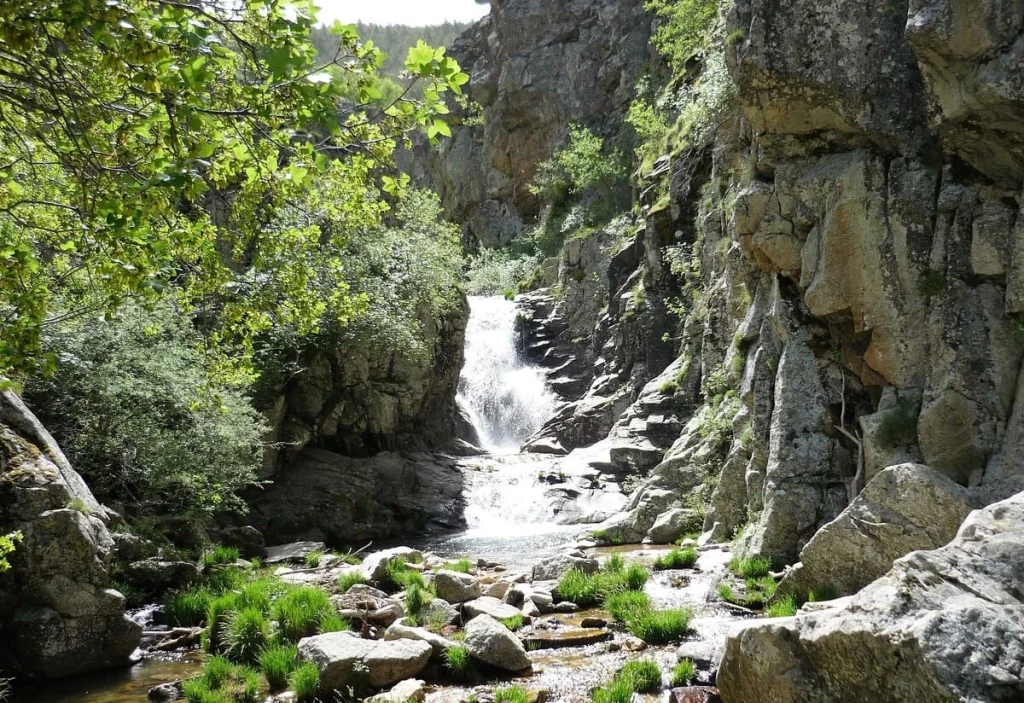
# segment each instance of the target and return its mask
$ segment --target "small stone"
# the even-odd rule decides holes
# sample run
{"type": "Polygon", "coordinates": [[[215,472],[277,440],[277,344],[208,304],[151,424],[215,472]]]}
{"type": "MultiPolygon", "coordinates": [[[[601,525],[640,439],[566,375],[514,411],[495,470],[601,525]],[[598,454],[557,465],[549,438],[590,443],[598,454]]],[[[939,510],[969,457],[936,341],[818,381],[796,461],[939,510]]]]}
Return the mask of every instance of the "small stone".
{"type": "Polygon", "coordinates": [[[647,643],[638,638],[632,637],[628,637],[623,640],[623,646],[627,651],[634,652],[639,652],[644,651],[647,647],[647,643]]]}
{"type": "Polygon", "coordinates": [[[182,683],[179,681],[159,685],[150,689],[147,696],[149,700],[155,703],[166,703],[177,700],[182,697],[182,683]]]}
{"type": "Polygon", "coordinates": [[[621,651],[622,647],[621,642],[613,641],[608,643],[606,647],[606,652],[613,653],[621,651]]]}
{"type": "Polygon", "coordinates": [[[581,628],[603,628],[607,626],[607,622],[605,619],[594,617],[584,617],[581,622],[581,628]]]}
{"type": "Polygon", "coordinates": [[[694,686],[670,689],[669,703],[723,703],[718,689],[713,687],[694,686]]]}
{"type": "Polygon", "coordinates": [[[425,687],[425,681],[417,679],[408,679],[398,683],[388,692],[379,694],[367,699],[367,703],[422,703],[425,699],[426,692],[425,687]]]}

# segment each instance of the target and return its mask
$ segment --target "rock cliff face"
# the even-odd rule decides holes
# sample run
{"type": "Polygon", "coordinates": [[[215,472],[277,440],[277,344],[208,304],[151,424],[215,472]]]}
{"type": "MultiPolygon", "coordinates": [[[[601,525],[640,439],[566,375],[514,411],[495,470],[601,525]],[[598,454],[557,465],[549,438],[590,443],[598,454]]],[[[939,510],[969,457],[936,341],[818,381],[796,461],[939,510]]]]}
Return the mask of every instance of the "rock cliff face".
{"type": "Polygon", "coordinates": [[[109,568],[113,541],[106,525],[117,517],[99,504],[46,430],[16,396],[4,390],[0,394],[0,533],[20,532],[23,538],[10,558],[12,568],[0,577],[0,671],[33,677],[58,678],[126,664],[141,638],[142,629],[125,615],[125,597],[110,587],[109,568]]]}
{"type": "Polygon", "coordinates": [[[540,204],[528,189],[539,164],[550,157],[565,138],[570,123],[584,124],[606,137],[614,133],[621,124],[643,64],[651,58],[648,45],[652,21],[643,10],[644,0],[491,0],[491,14],[459,39],[450,50],[471,77],[468,95],[477,105],[455,116],[464,123],[437,152],[421,148],[404,161],[406,169],[438,190],[449,218],[462,224],[467,245],[497,247],[510,243],[539,212],[540,204]]]}

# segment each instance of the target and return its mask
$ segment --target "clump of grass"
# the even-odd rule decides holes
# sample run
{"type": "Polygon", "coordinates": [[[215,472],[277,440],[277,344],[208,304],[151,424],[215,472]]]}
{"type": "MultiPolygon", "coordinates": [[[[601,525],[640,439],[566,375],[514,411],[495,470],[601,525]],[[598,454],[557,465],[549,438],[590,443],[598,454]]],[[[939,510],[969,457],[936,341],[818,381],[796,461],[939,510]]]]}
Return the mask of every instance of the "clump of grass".
{"type": "Polygon", "coordinates": [[[476,666],[471,658],[467,646],[459,644],[446,649],[444,655],[444,665],[449,674],[457,681],[472,681],[476,676],[476,666]]]}
{"type": "Polygon", "coordinates": [[[607,558],[602,567],[604,571],[611,573],[619,573],[623,571],[625,567],[625,562],[623,557],[619,554],[613,554],[607,558]]]}
{"type": "Polygon", "coordinates": [[[296,695],[296,699],[302,703],[310,703],[315,700],[320,687],[320,670],[313,662],[304,662],[296,667],[288,676],[288,686],[296,695]]]}
{"type": "Polygon", "coordinates": [[[776,600],[768,605],[764,612],[765,617],[771,618],[788,617],[795,615],[799,607],[796,599],[791,595],[786,595],[776,600]]]}
{"type": "Polygon", "coordinates": [[[627,567],[623,573],[623,581],[626,589],[632,591],[637,591],[642,590],[648,579],[649,575],[647,569],[639,564],[632,564],[627,567]]]}
{"type": "Polygon", "coordinates": [[[405,591],[404,599],[405,609],[418,625],[420,621],[420,616],[424,608],[429,605],[433,599],[433,595],[425,588],[413,583],[405,591]]]}
{"type": "Polygon", "coordinates": [[[507,686],[505,687],[499,687],[494,690],[494,699],[495,703],[529,703],[530,698],[526,689],[520,686],[507,686]]]}
{"type": "Polygon", "coordinates": [[[734,557],[729,564],[729,568],[734,572],[746,579],[755,579],[764,577],[769,574],[771,566],[771,561],[766,557],[753,557],[741,559],[734,557]]]}
{"type": "Polygon", "coordinates": [[[296,643],[302,638],[312,636],[321,632],[321,624],[326,620],[337,615],[327,593],[315,587],[297,587],[290,590],[276,601],[273,605],[272,618],[277,622],[280,636],[284,641],[296,643]]]}
{"type": "Polygon", "coordinates": [[[337,585],[338,589],[341,593],[345,593],[357,584],[367,584],[368,582],[361,572],[357,571],[351,571],[353,572],[342,573],[337,580],[337,585]]]}
{"type": "Polygon", "coordinates": [[[352,623],[348,620],[335,613],[331,613],[321,618],[317,631],[318,635],[333,632],[352,631],[352,623]]]}
{"type": "Polygon", "coordinates": [[[561,597],[582,607],[596,606],[599,600],[598,596],[597,585],[594,578],[578,569],[569,569],[559,581],[556,590],[561,597]]]}
{"type": "Polygon", "coordinates": [[[642,565],[632,564],[619,571],[612,571],[605,569],[595,574],[586,574],[577,569],[571,569],[561,578],[556,589],[561,598],[573,602],[582,607],[592,607],[600,604],[613,594],[629,590],[641,590],[648,579],[648,572],[642,565]]]}
{"type": "Polygon", "coordinates": [[[626,627],[632,634],[650,644],[665,644],[679,640],[688,631],[692,616],[692,610],[688,608],[678,608],[659,611],[649,610],[637,612],[626,620],[626,627]]]}
{"type": "Polygon", "coordinates": [[[593,691],[591,699],[593,703],[630,703],[634,693],[631,682],[620,677],[615,677],[607,686],[599,688],[593,691]]]}
{"type": "Polygon", "coordinates": [[[811,589],[808,595],[808,600],[811,602],[823,602],[833,600],[837,598],[839,594],[837,588],[831,585],[826,584],[811,589]]]}
{"type": "Polygon", "coordinates": [[[170,593],[164,600],[164,617],[167,624],[173,627],[196,627],[202,625],[205,621],[210,604],[215,596],[206,586],[170,593]]]}
{"type": "Polygon", "coordinates": [[[698,553],[694,548],[690,547],[682,550],[674,548],[665,554],[658,557],[654,563],[654,569],[661,570],[691,568],[695,565],[698,559],[698,553]]]}
{"type": "Polygon", "coordinates": [[[297,648],[293,645],[283,645],[279,644],[268,647],[260,654],[258,663],[271,691],[275,692],[285,689],[288,684],[288,677],[295,668],[297,663],[297,648]]]}
{"type": "Polygon", "coordinates": [[[693,661],[689,659],[681,659],[672,670],[670,678],[671,686],[675,687],[679,687],[687,685],[696,678],[696,667],[693,661]]]}
{"type": "Polygon", "coordinates": [[[616,676],[626,679],[630,682],[632,690],[637,693],[646,693],[660,689],[661,683],[661,672],[657,663],[649,659],[628,661],[616,676]]]}
{"type": "Polygon", "coordinates": [[[445,570],[458,572],[467,574],[471,573],[471,561],[467,558],[461,558],[457,560],[446,564],[442,568],[445,570]]]}
{"type": "Polygon", "coordinates": [[[625,622],[632,616],[642,611],[650,610],[652,606],[650,598],[641,591],[624,591],[609,596],[605,601],[604,606],[615,621],[620,622],[625,622]]]}
{"type": "Polygon", "coordinates": [[[246,608],[233,613],[228,619],[224,640],[228,659],[239,663],[252,664],[257,662],[260,655],[270,642],[270,624],[264,613],[255,608],[246,608]]]}
{"type": "Polygon", "coordinates": [[[204,567],[208,569],[220,565],[228,565],[233,564],[239,559],[240,553],[238,548],[216,545],[202,554],[204,567]]]}
{"type": "Polygon", "coordinates": [[[235,666],[222,657],[215,657],[210,660],[202,673],[198,676],[184,682],[182,690],[188,703],[258,703],[260,690],[260,678],[257,672],[247,667],[235,666]]]}
{"type": "Polygon", "coordinates": [[[507,618],[501,619],[500,622],[508,629],[513,632],[521,629],[524,625],[524,618],[522,614],[518,614],[507,618]]]}
{"type": "Polygon", "coordinates": [[[426,585],[422,575],[419,571],[407,568],[408,561],[404,558],[397,558],[388,563],[386,570],[386,577],[389,584],[400,589],[408,589],[412,584],[424,589],[426,585]]]}
{"type": "Polygon", "coordinates": [[[227,623],[235,609],[235,605],[238,594],[231,592],[218,597],[212,600],[207,610],[206,620],[208,636],[206,641],[209,651],[216,653],[223,650],[227,623]]]}
{"type": "Polygon", "coordinates": [[[325,555],[322,550],[313,550],[304,556],[304,563],[307,568],[315,568],[319,567],[321,558],[325,555]]]}
{"type": "Polygon", "coordinates": [[[243,585],[238,589],[234,607],[237,609],[254,608],[265,614],[269,614],[271,610],[271,604],[275,597],[284,592],[287,588],[284,584],[271,578],[264,578],[251,581],[243,585]]]}
{"type": "Polygon", "coordinates": [[[727,584],[719,583],[716,589],[718,596],[724,601],[732,603],[736,603],[736,599],[735,594],[731,586],[727,584]]]}

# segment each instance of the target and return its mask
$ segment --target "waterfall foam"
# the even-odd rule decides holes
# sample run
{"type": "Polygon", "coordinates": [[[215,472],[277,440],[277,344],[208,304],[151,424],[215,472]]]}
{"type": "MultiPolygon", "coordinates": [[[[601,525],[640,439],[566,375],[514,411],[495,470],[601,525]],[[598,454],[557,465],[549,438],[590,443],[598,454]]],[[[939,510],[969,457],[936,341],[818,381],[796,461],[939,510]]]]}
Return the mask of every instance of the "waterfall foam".
{"type": "Polygon", "coordinates": [[[487,297],[470,297],[470,314],[466,337],[465,363],[460,379],[458,399],[469,415],[479,434],[483,448],[493,453],[513,453],[554,413],[556,397],[547,387],[541,370],[526,363],[517,345],[514,303],[499,296],[487,297]]]}

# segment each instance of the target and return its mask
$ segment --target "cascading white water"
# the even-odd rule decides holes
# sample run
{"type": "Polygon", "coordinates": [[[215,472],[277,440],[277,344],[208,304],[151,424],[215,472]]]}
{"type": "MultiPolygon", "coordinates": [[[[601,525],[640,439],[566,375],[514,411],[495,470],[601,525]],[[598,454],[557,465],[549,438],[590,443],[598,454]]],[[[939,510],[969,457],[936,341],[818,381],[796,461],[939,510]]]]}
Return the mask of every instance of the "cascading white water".
{"type": "Polygon", "coordinates": [[[554,414],[556,400],[554,394],[547,388],[541,370],[526,363],[517,347],[516,340],[514,303],[499,296],[489,297],[470,297],[470,315],[466,336],[465,364],[460,379],[458,398],[479,433],[482,447],[493,453],[512,453],[518,451],[522,443],[554,414]]]}

